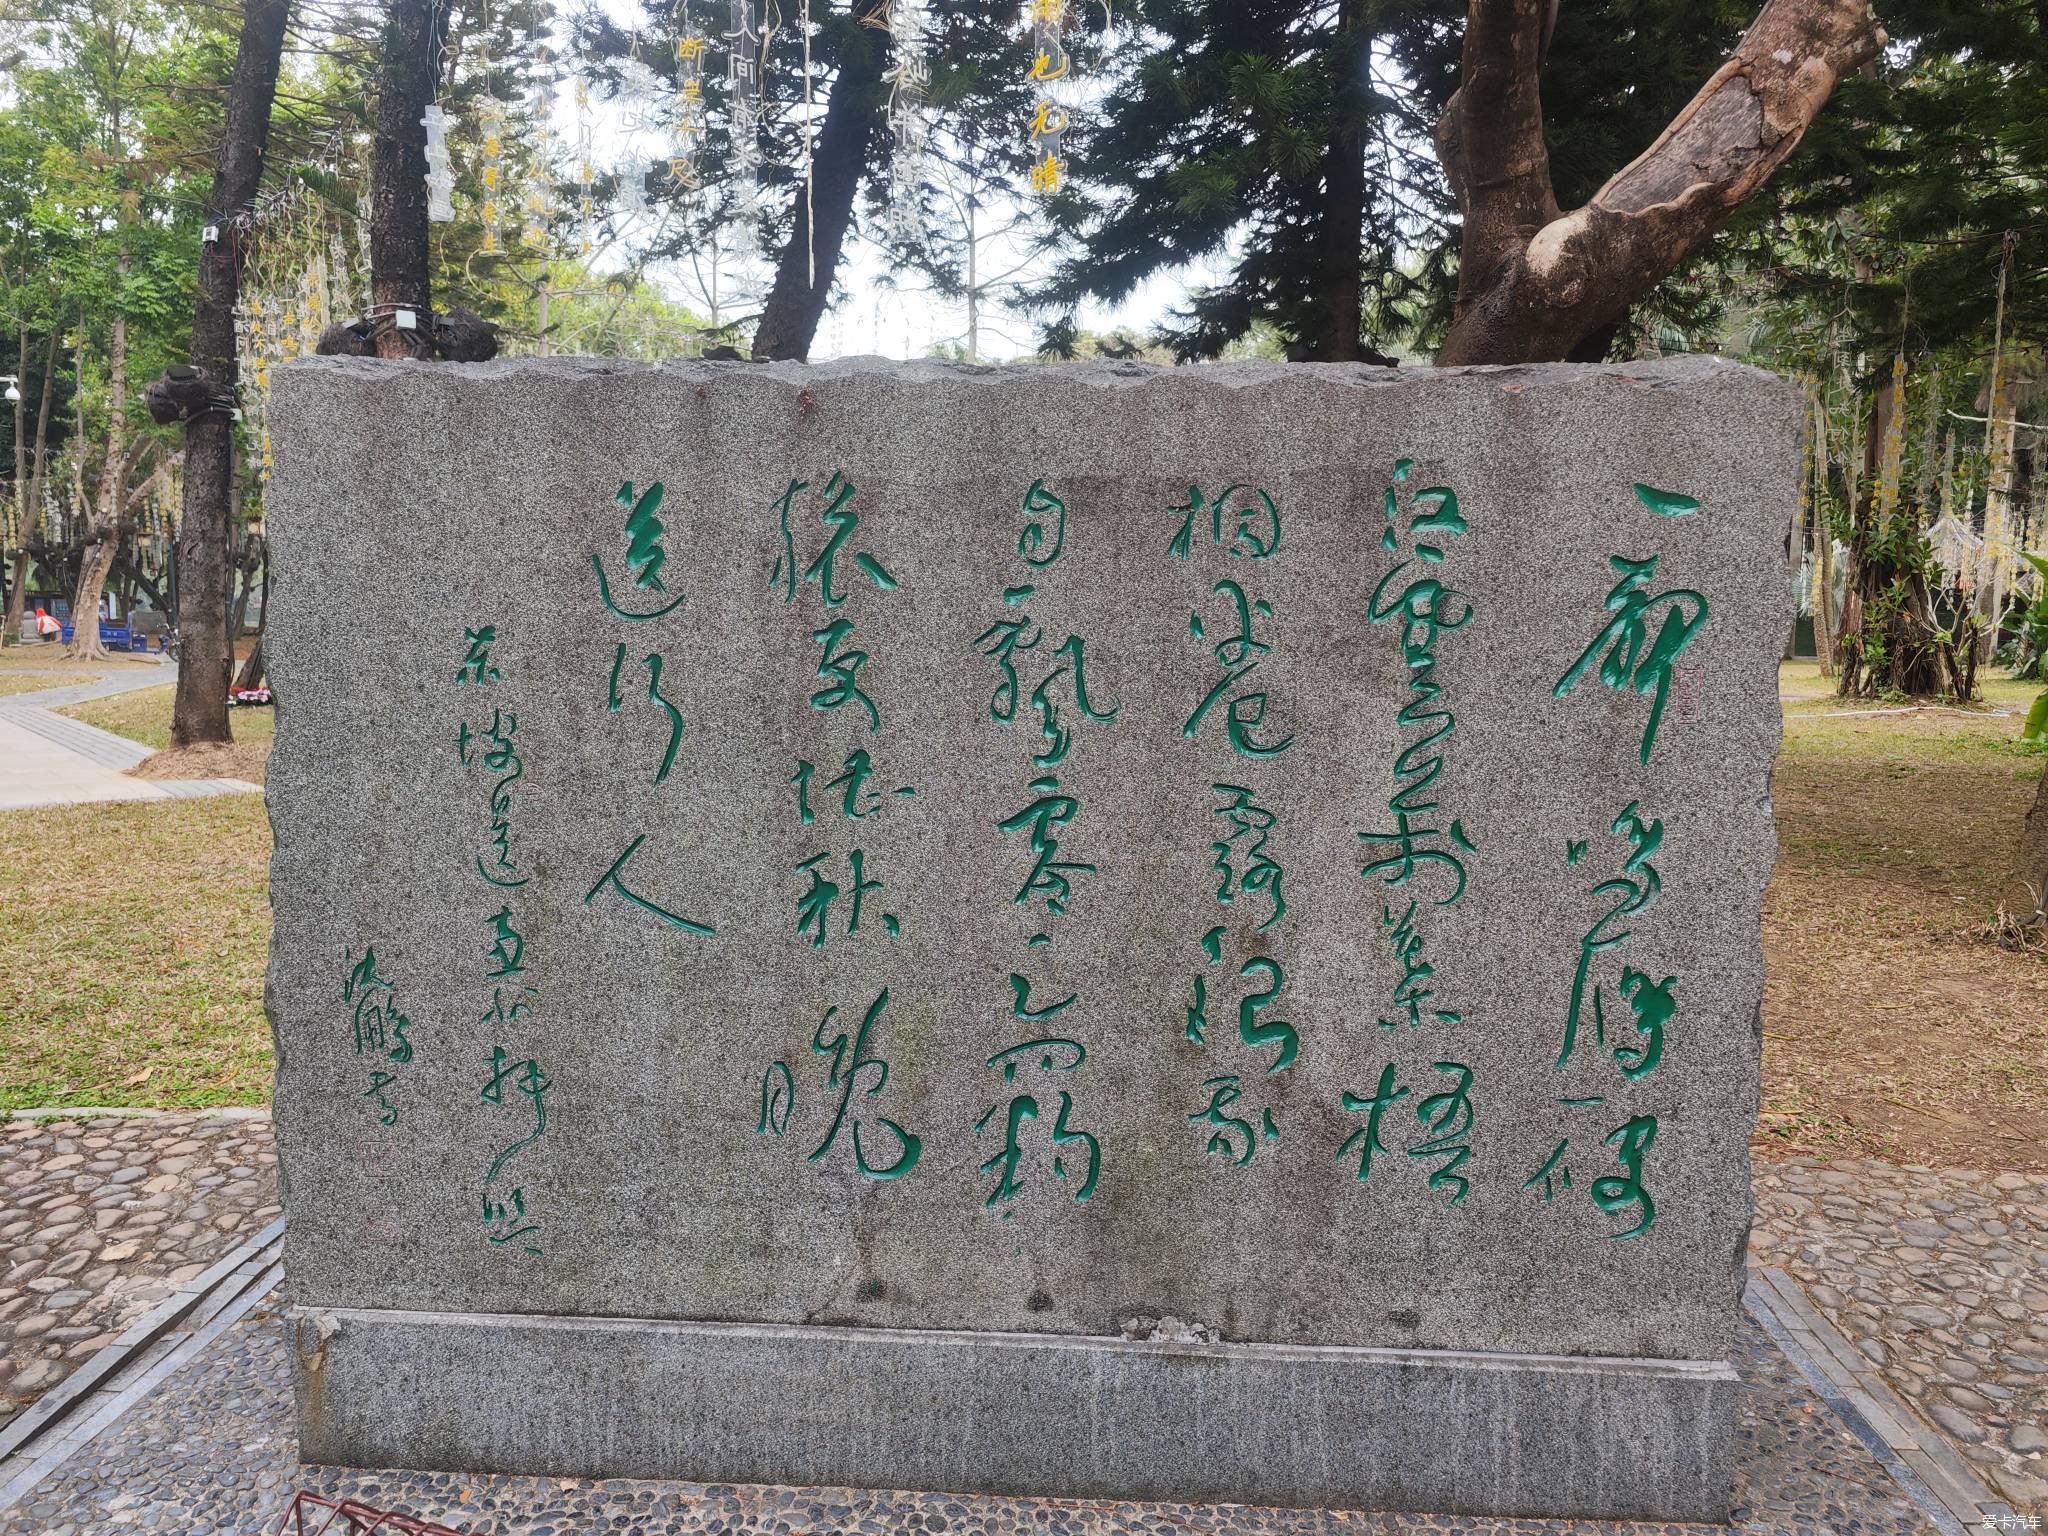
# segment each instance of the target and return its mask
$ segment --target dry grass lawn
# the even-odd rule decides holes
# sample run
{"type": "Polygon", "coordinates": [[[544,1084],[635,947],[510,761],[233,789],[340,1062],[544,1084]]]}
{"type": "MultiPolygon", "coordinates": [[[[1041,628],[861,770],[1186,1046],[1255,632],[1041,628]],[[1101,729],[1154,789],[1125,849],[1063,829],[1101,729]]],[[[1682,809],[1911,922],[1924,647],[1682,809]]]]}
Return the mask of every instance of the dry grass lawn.
{"type": "MultiPolygon", "coordinates": [[[[1987,937],[2012,850],[2044,758],[2017,743],[2020,715],[2036,690],[1994,680],[1986,708],[1966,711],[1840,709],[1809,663],[1786,667],[1787,739],[1773,786],[1781,833],[1780,867],[1766,900],[1767,997],[1762,1150],[1858,1155],[1981,1168],[2048,1168],[2048,950],[2011,951],[1987,937]]],[[[256,797],[0,814],[0,1083],[0,1107],[111,1102],[165,1107],[263,1102],[269,1090],[269,1041],[260,1006],[268,922],[265,881],[270,831],[256,797]]],[[[149,690],[71,711],[138,740],[168,739],[168,690],[149,690]]],[[[270,711],[236,712],[237,752],[267,751],[270,711]]]]}
{"type": "Polygon", "coordinates": [[[61,672],[65,683],[87,681],[121,669],[145,666],[154,668],[160,665],[154,658],[145,660],[125,653],[112,653],[104,659],[87,663],[72,662],[66,659],[62,644],[35,644],[0,646],[0,674],[22,671],[61,672]]]}
{"type": "Polygon", "coordinates": [[[9,668],[0,671],[0,697],[23,694],[68,686],[80,682],[96,680],[99,674],[82,670],[72,672],[9,668]]]}
{"type": "Polygon", "coordinates": [[[252,795],[176,801],[96,804],[0,813],[0,1077],[0,1109],[54,1105],[200,1106],[263,1103],[269,1093],[270,1043],[262,1011],[262,982],[269,928],[266,876],[271,837],[261,799],[252,795]]]}
{"type": "Polygon", "coordinates": [[[1786,668],[1787,736],[1773,785],[1781,838],[1780,865],[1766,901],[1767,986],[1763,1144],[1774,1149],[1873,1154],[1895,1159],[1976,1167],[2048,1168],[2048,949],[2014,952],[1987,939],[2044,757],[2018,744],[2020,718],[2037,689],[1994,678],[1983,710],[1904,710],[1836,705],[1812,663],[1786,668]]]}
{"type": "Polygon", "coordinates": [[[144,779],[235,778],[263,784],[267,759],[275,727],[275,712],[267,708],[231,709],[230,722],[235,739],[231,744],[169,749],[175,684],[67,706],[58,712],[155,749],[157,753],[131,772],[144,779]]]}

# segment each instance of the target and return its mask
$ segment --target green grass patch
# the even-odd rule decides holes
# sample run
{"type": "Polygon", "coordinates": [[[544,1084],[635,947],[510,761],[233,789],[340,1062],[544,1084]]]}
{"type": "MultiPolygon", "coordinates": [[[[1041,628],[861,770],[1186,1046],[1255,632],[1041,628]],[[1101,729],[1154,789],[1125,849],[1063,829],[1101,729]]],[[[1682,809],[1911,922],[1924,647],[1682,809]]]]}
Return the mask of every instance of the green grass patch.
{"type": "Polygon", "coordinates": [[[2027,710],[2044,689],[2041,683],[2015,681],[2001,668],[1988,669],[1978,677],[1980,699],[1970,705],[1839,699],[1812,660],[1782,664],[1779,683],[1787,720],[1783,754],[1787,761],[1836,759],[1879,772],[1905,775],[1966,769],[2029,780],[2040,772],[2045,755],[2041,746],[2019,740],[2027,710]]]}
{"type": "Polygon", "coordinates": [[[271,836],[260,796],[225,796],[198,800],[98,804],[0,813],[0,912],[7,914],[0,946],[0,1110],[80,1104],[181,1108],[264,1104],[270,1093],[271,1050],[261,999],[270,923],[266,881],[271,836]]]}

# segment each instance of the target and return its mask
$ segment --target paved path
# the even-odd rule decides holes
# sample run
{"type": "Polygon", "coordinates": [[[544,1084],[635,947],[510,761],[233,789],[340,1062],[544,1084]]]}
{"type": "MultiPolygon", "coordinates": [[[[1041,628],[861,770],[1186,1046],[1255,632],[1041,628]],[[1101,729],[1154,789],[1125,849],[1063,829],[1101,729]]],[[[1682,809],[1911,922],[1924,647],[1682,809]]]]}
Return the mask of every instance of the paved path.
{"type": "Polygon", "coordinates": [[[182,1282],[192,1279],[237,1241],[279,1214],[269,1115],[256,1112],[227,1119],[173,1114],[158,1118],[67,1121],[15,1118],[0,1125],[0,1314],[0,1427],[182,1282]]]}
{"type": "Polygon", "coordinates": [[[1819,1312],[2017,1509],[2048,1513],[2048,1175],[1901,1167],[1873,1160],[1846,1160],[1827,1165],[1804,1159],[1756,1164],[1757,1219],[1750,1244],[1754,1259],[1794,1274],[1819,1312]]]}
{"type": "Polygon", "coordinates": [[[0,698],[0,811],[35,806],[118,800],[150,800],[260,791],[259,787],[234,778],[149,781],[131,777],[125,772],[151,755],[148,747],[53,712],[64,706],[156,686],[175,680],[175,667],[166,665],[127,667],[97,680],[0,698]]]}

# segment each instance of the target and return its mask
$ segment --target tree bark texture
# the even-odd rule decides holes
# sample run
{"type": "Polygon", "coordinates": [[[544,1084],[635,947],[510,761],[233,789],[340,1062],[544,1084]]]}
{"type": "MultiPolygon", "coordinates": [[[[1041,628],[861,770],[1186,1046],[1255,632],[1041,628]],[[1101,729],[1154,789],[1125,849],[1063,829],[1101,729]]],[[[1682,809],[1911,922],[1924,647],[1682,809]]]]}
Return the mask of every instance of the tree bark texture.
{"type": "Polygon", "coordinates": [[[1341,0],[1338,9],[1338,57],[1340,64],[1336,103],[1336,131],[1325,155],[1324,174],[1327,187],[1319,252],[1322,275],[1317,287],[1325,308],[1320,336],[1312,341],[1310,356],[1315,361],[1354,362],[1363,360],[1363,286],[1360,251],[1367,195],[1363,140],[1359,126],[1371,33],[1361,21],[1359,0],[1341,0]]]}
{"type": "Polygon", "coordinates": [[[2033,803],[2022,832],[2017,869],[2016,905],[2019,917],[2033,926],[2048,924],[2048,770],[2044,770],[2038,782],[2033,803]]]}
{"type": "MultiPolygon", "coordinates": [[[[27,538],[26,519],[28,499],[28,476],[26,464],[26,390],[30,377],[30,333],[24,325],[20,330],[16,370],[19,376],[16,399],[13,404],[13,485],[15,536],[18,541],[25,543],[27,538]]],[[[0,644],[9,637],[0,633],[0,644]]]]}
{"type": "Polygon", "coordinates": [[[1816,653],[1821,677],[1832,680],[1837,674],[1837,628],[1834,615],[1834,587],[1835,569],[1833,555],[1834,538],[1824,518],[1820,518],[1814,529],[1814,545],[1817,579],[1812,602],[1816,653]]]}
{"type": "Polygon", "coordinates": [[[1885,39],[1867,0],[1768,0],[1735,51],[1648,149],[1614,176],[1582,207],[1565,214],[1557,208],[1542,137],[1539,67],[1548,0],[1469,0],[1460,85],[1436,129],[1439,154],[1464,213],[1459,291],[1454,320],[1437,360],[1440,365],[1555,361],[1600,327],[1613,323],[1710,236],[1788,157],[1841,79],[1875,56],[1885,39]]]}
{"type": "Polygon", "coordinates": [[[31,556],[28,548],[22,547],[15,554],[5,611],[4,628],[0,633],[7,643],[17,643],[21,637],[21,625],[25,610],[25,595],[29,577],[31,556]]]}
{"type": "MultiPolygon", "coordinates": [[[[132,467],[127,458],[126,386],[127,382],[127,323],[125,314],[117,312],[112,324],[109,357],[109,416],[101,475],[89,518],[86,545],[72,607],[73,637],[66,654],[73,659],[102,659],[108,654],[100,641],[98,611],[106,579],[127,532],[127,476],[132,467]]],[[[125,250],[119,260],[119,271],[125,279],[133,259],[125,250]]]]}
{"type": "MultiPolygon", "coordinates": [[[[23,523],[17,533],[22,553],[18,558],[17,577],[8,594],[4,619],[5,636],[18,638],[25,612],[27,557],[27,547],[40,520],[43,501],[43,482],[46,466],[50,406],[60,338],[54,330],[50,335],[37,413],[37,424],[32,453],[33,470],[23,523]]],[[[17,460],[17,475],[24,471],[17,460]]]]}
{"type": "Polygon", "coordinates": [[[1915,696],[1969,697],[1974,675],[1941,625],[1923,571],[1899,561],[1878,520],[1878,493],[1883,480],[1883,450],[1895,413],[1903,407],[1889,369],[1875,391],[1865,442],[1859,491],[1852,498],[1855,514],[1850,544],[1850,582],[1840,641],[1841,663],[1838,691],[1843,698],[1872,697],[1889,690],[1915,696]]]}
{"type": "Polygon", "coordinates": [[[431,277],[424,111],[432,101],[441,63],[441,20],[438,0],[388,0],[379,62],[371,200],[372,332],[379,357],[400,359],[431,356],[431,277]],[[400,331],[393,322],[395,310],[411,310],[416,328],[400,331]]]}
{"type": "Polygon", "coordinates": [[[855,24],[840,56],[825,115],[814,143],[809,208],[802,187],[798,187],[790,236],[779,257],[775,278],[755,330],[751,356],[758,360],[806,360],[829,298],[885,96],[881,84],[890,40],[886,29],[869,23],[886,8],[879,0],[861,0],[855,11],[855,24]]]}
{"type": "Polygon", "coordinates": [[[266,670],[263,635],[259,624],[256,640],[233,683],[235,689],[253,689],[262,685],[266,670]]]}
{"type": "MultiPolygon", "coordinates": [[[[176,541],[176,595],[180,658],[171,740],[174,746],[231,740],[227,694],[233,652],[227,638],[226,589],[233,474],[234,423],[226,409],[197,414],[186,424],[181,517],[176,541]]],[[[255,198],[259,189],[290,0],[247,0],[207,218],[222,227],[222,239],[202,248],[192,342],[192,360],[212,383],[217,401],[232,401],[238,385],[234,322],[244,252],[227,227],[232,216],[255,198]]]]}
{"type": "Polygon", "coordinates": [[[32,454],[34,471],[30,509],[31,524],[39,524],[45,502],[49,426],[55,374],[60,347],[60,334],[54,329],[49,338],[37,415],[37,424],[32,454]]]}

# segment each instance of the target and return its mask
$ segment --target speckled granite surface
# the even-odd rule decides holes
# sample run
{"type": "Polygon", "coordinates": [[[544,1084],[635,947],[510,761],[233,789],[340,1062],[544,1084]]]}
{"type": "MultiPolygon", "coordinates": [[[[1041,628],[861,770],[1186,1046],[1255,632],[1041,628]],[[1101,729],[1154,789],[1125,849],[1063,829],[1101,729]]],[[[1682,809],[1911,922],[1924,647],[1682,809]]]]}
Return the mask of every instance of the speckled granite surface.
{"type": "MultiPolygon", "coordinates": [[[[278,1312],[267,1302],[0,1518],[0,1536],[96,1536],[109,1531],[145,1531],[190,1536],[257,1536],[272,1529],[295,1486],[430,1518],[484,1536],[594,1536],[598,1533],[932,1533],[936,1536],[1119,1536],[1123,1533],[1200,1533],[1204,1536],[1433,1536],[1437,1533],[1487,1532],[1505,1536],[1649,1536],[1655,1533],[1722,1531],[1723,1527],[1524,1521],[1344,1512],[1048,1501],[846,1490],[714,1486],[652,1481],[579,1482],[529,1477],[474,1477],[302,1467],[296,1462],[284,1344],[278,1312]]],[[[1753,1321],[1745,1319],[1737,1353],[1746,1389],[1737,1429],[1736,1515],[1732,1530],[1742,1536],[1928,1536],[1936,1530],[1816,1397],[1753,1321]]]]}

